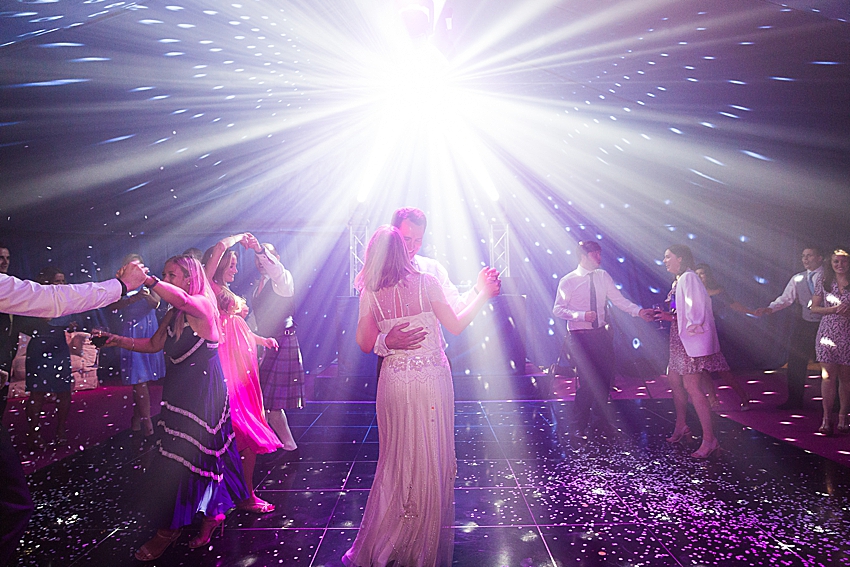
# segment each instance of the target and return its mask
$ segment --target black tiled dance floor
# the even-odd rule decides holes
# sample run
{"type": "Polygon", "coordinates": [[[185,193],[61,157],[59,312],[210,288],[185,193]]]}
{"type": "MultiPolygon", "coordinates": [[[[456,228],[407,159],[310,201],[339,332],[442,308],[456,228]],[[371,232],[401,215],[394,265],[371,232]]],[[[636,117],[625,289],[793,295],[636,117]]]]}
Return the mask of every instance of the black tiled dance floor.
{"type": "MultiPolygon", "coordinates": [[[[695,437],[686,446],[663,441],[672,429],[672,406],[670,400],[622,400],[614,402],[620,431],[606,439],[586,441],[562,435],[572,402],[462,402],[456,403],[457,477],[454,564],[462,567],[617,566],[850,565],[850,469],[720,417],[715,418],[724,452],[709,461],[695,461],[688,456],[699,443],[695,437]]],[[[255,477],[260,496],[276,504],[276,511],[263,517],[237,512],[228,515],[224,532],[203,549],[190,550],[186,544],[198,525],[185,529],[180,540],[153,564],[165,566],[336,566],[356,535],[379,455],[373,403],[313,403],[289,416],[301,449],[287,460],[261,462],[255,477]]],[[[132,505],[149,451],[125,431],[107,442],[38,471],[30,477],[37,508],[20,551],[20,564],[57,567],[138,565],[131,555],[153,532],[153,526],[132,505]]],[[[691,415],[691,429],[699,429],[691,415]]]]}

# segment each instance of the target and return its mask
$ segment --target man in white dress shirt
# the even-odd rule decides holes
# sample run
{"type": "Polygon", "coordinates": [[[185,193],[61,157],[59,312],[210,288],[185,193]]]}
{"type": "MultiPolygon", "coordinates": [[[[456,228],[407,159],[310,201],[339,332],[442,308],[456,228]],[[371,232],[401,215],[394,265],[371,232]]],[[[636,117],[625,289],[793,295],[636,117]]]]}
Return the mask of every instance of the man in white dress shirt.
{"type": "MultiPolygon", "coordinates": [[[[7,403],[6,403],[9,386],[8,381],[11,374],[12,361],[15,355],[17,348],[17,334],[14,329],[14,316],[6,313],[0,312],[0,420],[4,414],[7,403]]],[[[10,264],[10,251],[4,244],[0,243],[0,273],[7,274],[10,264]]]]}
{"type": "Polygon", "coordinates": [[[295,303],[294,299],[295,287],[292,274],[281,262],[280,255],[271,243],[262,244],[252,235],[248,233],[246,247],[255,251],[255,264],[260,275],[252,293],[252,313],[258,335],[277,339],[279,349],[266,349],[259,367],[259,378],[267,421],[282,442],[285,451],[294,451],[298,446],[289,427],[285,410],[304,408],[305,386],[305,376],[294,316],[295,303]]]}
{"type": "MultiPolygon", "coordinates": [[[[51,318],[85,311],[105,306],[115,302],[130,289],[137,289],[145,280],[148,274],[140,263],[130,263],[120,269],[115,279],[104,282],[66,285],[43,285],[21,280],[0,272],[0,312],[16,315],[51,318]]],[[[8,564],[27,525],[33,509],[33,505],[19,458],[7,430],[0,424],[0,567],[8,564]]]]}
{"type": "MultiPolygon", "coordinates": [[[[479,289],[490,281],[499,281],[499,271],[493,268],[485,267],[479,272],[475,286],[461,295],[456,286],[450,281],[447,270],[437,260],[418,255],[427,225],[425,214],[419,209],[407,207],[395,210],[391,224],[399,229],[404,240],[412,264],[419,272],[433,275],[440,283],[449,305],[457,314],[476,297],[479,289]]],[[[387,334],[379,334],[373,351],[380,357],[386,357],[394,350],[408,350],[417,348],[424,339],[427,332],[421,327],[407,329],[410,323],[404,323],[394,326],[387,334]]],[[[380,362],[377,370],[380,374],[380,362]]]]}
{"type": "Polygon", "coordinates": [[[787,369],[788,399],[776,409],[787,410],[803,409],[805,383],[808,374],[807,370],[809,361],[815,357],[815,343],[821,316],[811,312],[810,308],[815,282],[823,277],[823,254],[817,246],[807,246],[802,253],[802,262],[805,270],[794,275],[787,284],[783,293],[766,308],[756,309],[755,314],[759,317],[770,314],[796,304],[799,312],[795,316],[789,346],[787,369]]]}
{"type": "Polygon", "coordinates": [[[590,422],[592,407],[598,419],[602,419],[601,429],[609,431],[611,419],[606,405],[614,376],[613,340],[605,319],[605,306],[609,298],[615,306],[634,317],[639,316],[647,321],[652,321],[653,313],[652,309],[644,309],[625,298],[615,285],[610,275],[601,268],[602,247],[595,241],[583,241],[578,243],[576,252],[580,258],[578,267],[560,280],[553,310],[555,316],[567,321],[567,351],[579,377],[579,386],[575,397],[574,432],[579,435],[584,435],[590,422]]]}

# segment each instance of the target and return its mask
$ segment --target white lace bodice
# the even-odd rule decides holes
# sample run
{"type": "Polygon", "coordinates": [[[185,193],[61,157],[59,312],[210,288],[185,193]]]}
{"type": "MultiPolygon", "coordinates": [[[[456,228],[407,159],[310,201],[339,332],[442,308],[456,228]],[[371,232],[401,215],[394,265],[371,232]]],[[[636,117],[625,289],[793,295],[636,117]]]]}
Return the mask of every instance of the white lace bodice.
{"type": "Polygon", "coordinates": [[[367,309],[376,319],[380,332],[387,333],[397,324],[405,322],[410,323],[408,328],[423,327],[427,330],[427,336],[418,350],[396,351],[385,359],[384,364],[394,368],[401,365],[408,369],[413,369],[417,366],[439,365],[443,357],[443,339],[438,320],[432,309],[432,303],[436,301],[447,302],[437,279],[427,274],[412,274],[394,287],[382,289],[376,292],[365,291],[360,307],[361,311],[360,316],[365,316],[367,309]]]}

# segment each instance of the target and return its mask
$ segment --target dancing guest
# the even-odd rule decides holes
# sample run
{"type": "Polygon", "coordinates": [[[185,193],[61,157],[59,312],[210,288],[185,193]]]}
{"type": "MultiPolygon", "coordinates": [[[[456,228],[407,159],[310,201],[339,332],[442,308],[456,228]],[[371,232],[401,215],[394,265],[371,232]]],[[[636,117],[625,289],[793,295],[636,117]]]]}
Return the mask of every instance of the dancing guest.
{"type": "Polygon", "coordinates": [[[260,277],[254,288],[252,296],[253,314],[258,334],[276,339],[279,349],[265,350],[259,370],[267,421],[277,435],[286,451],[294,451],[298,447],[289,426],[285,410],[303,409],[305,396],[305,374],[294,319],[294,281],[290,272],[281,263],[279,254],[273,245],[268,243],[261,244],[253,235],[248,234],[244,245],[255,252],[254,261],[260,277]]]}
{"type": "Polygon", "coordinates": [[[207,544],[214,530],[224,521],[226,512],[248,497],[231,423],[226,387],[218,355],[218,343],[220,339],[219,318],[215,297],[199,262],[192,257],[176,256],[166,262],[162,281],[151,275],[144,284],[171,305],[155,334],[149,339],[110,335],[106,344],[137,352],[152,353],[164,350],[166,357],[166,372],[164,377],[160,417],[157,423],[164,429],[158,444],[158,453],[148,472],[152,489],[145,492],[146,501],[154,507],[153,520],[161,529],[134,554],[139,561],[150,561],[159,557],[179,537],[183,526],[191,524],[198,511],[204,515],[200,533],[188,543],[191,549],[207,544]]]}
{"type": "Polygon", "coordinates": [[[610,430],[612,420],[607,405],[609,394],[614,378],[613,339],[605,318],[605,306],[609,298],[616,307],[632,316],[651,321],[654,313],[651,309],[644,309],[625,298],[615,285],[613,279],[606,271],[601,269],[602,249],[597,241],[579,241],[576,250],[580,259],[578,267],[560,280],[553,308],[553,315],[566,320],[568,333],[566,339],[570,356],[579,377],[579,387],[576,393],[575,402],[574,432],[580,436],[585,435],[591,416],[591,407],[600,423],[600,430],[610,430]]]}
{"type": "Polygon", "coordinates": [[[227,386],[231,409],[231,417],[237,445],[240,454],[245,481],[249,494],[247,499],[237,504],[237,509],[260,514],[272,512],[275,506],[257,497],[254,491],[253,475],[258,454],[272,453],[282,446],[275,433],[266,421],[259,379],[257,356],[257,344],[276,351],[278,344],[274,338],[265,338],[252,333],[245,320],[248,309],[245,300],[234,293],[229,287],[238,272],[236,253],[228,249],[240,242],[244,244],[250,235],[242,234],[223,239],[205,253],[204,260],[205,271],[217,299],[221,320],[222,337],[219,346],[219,355],[227,386]]]}
{"type": "MultiPolygon", "coordinates": [[[[8,381],[12,371],[12,364],[18,345],[18,333],[13,324],[14,315],[0,312],[0,420],[5,412],[9,387],[8,381]]],[[[4,244],[0,243],[0,274],[7,274],[10,264],[10,251],[4,244]]]]}
{"type": "Polygon", "coordinates": [[[721,352],[709,296],[705,287],[693,270],[695,265],[690,248],[684,245],[673,245],[666,250],[663,261],[667,269],[675,278],[668,299],[670,310],[656,313],[656,319],[671,322],[668,378],[672,392],[676,416],[675,432],[666,441],[674,443],[691,434],[685,420],[689,393],[702,428],[702,444],[691,456],[703,460],[719,449],[719,443],[714,435],[711,410],[706,395],[700,387],[701,373],[706,372],[720,372],[730,370],[721,352]]]}
{"type": "MultiPolygon", "coordinates": [[[[150,396],[148,382],[157,380],[164,375],[164,359],[161,353],[147,354],[122,350],[120,359],[122,382],[133,387],[133,415],[131,419],[131,431],[142,431],[145,437],[151,437],[154,432],[151,416],[150,396]]],[[[109,307],[114,311],[118,311],[122,322],[122,335],[139,339],[152,337],[158,327],[156,312],[160,302],[159,295],[140,285],[136,290],[129,292],[127,296],[109,307]]],[[[122,266],[132,262],[144,263],[140,254],[130,254],[123,259],[122,266]]]]}
{"type": "MultiPolygon", "coordinates": [[[[744,314],[752,314],[753,312],[735,300],[731,296],[715,279],[709,265],[702,263],[697,265],[694,271],[699,277],[706,289],[711,300],[711,307],[722,352],[727,360],[730,346],[735,342],[726,328],[726,321],[731,311],[744,314]]],[[[711,409],[716,411],[720,409],[720,404],[717,398],[714,383],[712,379],[716,376],[730,386],[740,399],[740,411],[748,411],[750,407],[749,397],[739,379],[730,371],[711,373],[702,373],[702,387],[708,395],[711,409]]]]}
{"type": "Polygon", "coordinates": [[[786,370],[788,395],[787,400],[776,408],[782,410],[795,410],[803,408],[804,402],[805,383],[808,375],[808,362],[816,356],[815,343],[821,316],[810,309],[815,287],[815,281],[823,276],[823,254],[817,246],[808,246],[802,250],[802,262],[805,270],[794,275],[787,284],[782,294],[767,307],[756,309],[755,314],[760,317],[779,311],[792,305],[799,306],[795,315],[789,345],[788,361],[786,370]]]}
{"type": "MultiPolygon", "coordinates": [[[[25,364],[26,370],[26,389],[30,394],[26,404],[26,413],[28,420],[27,445],[30,451],[34,451],[43,444],[39,425],[40,417],[46,395],[50,393],[55,393],[57,410],[55,444],[67,444],[66,423],[71,404],[72,374],[70,351],[65,332],[72,324],[71,315],[53,318],[28,318],[21,323],[20,331],[31,337],[27,344],[25,364]]],[[[41,285],[66,285],[65,274],[53,265],[41,270],[36,279],[41,285]]]]}
{"type": "Polygon", "coordinates": [[[831,416],[837,388],[840,406],[836,429],[840,433],[850,432],[847,419],[850,408],[850,252],[850,248],[840,247],[834,250],[828,263],[824,265],[823,278],[816,281],[811,308],[812,312],[822,316],[815,344],[817,359],[821,364],[822,370],[821,390],[823,413],[822,426],[818,429],[821,434],[829,436],[833,434],[831,416]]]}
{"type": "Polygon", "coordinates": [[[189,247],[180,254],[184,256],[189,256],[194,258],[203,263],[202,261],[204,253],[203,251],[196,247],[189,247]]]}
{"type": "MultiPolygon", "coordinates": [[[[476,284],[464,294],[460,294],[456,286],[452,283],[444,266],[434,259],[419,255],[427,225],[427,218],[422,210],[411,207],[405,207],[394,211],[391,224],[399,230],[404,240],[411,265],[417,272],[433,275],[439,282],[450,307],[457,313],[473,301],[484,286],[493,281],[501,285],[498,270],[488,267],[482,268],[478,274],[476,284]]],[[[374,350],[379,357],[378,370],[379,374],[382,359],[390,354],[392,350],[403,349],[414,349],[425,339],[425,331],[421,328],[408,328],[408,323],[400,323],[385,333],[379,333],[374,350]]]]}
{"type": "MultiPolygon", "coordinates": [[[[18,279],[0,272],[0,312],[21,316],[53,318],[98,308],[114,302],[130,289],[138,287],[145,280],[146,270],[141,264],[132,263],[125,266],[116,274],[116,278],[104,282],[67,285],[63,286],[43,285],[18,279]]],[[[8,564],[25,530],[33,510],[33,504],[20,460],[6,428],[0,422],[0,567],[8,564]]]]}
{"type": "Polygon", "coordinates": [[[376,403],[379,438],[379,459],[358,535],[342,560],[346,566],[377,567],[390,565],[421,566],[447,566],[452,564],[453,543],[451,526],[454,521],[453,491],[457,468],[454,445],[454,400],[450,369],[444,352],[440,323],[451,333],[458,334],[469,324],[488,299],[498,294],[499,284],[493,280],[486,282],[472,302],[457,315],[450,306],[438,280],[430,275],[416,272],[411,265],[401,233],[395,227],[381,226],[368,244],[364,266],[357,279],[361,294],[356,340],[364,352],[372,351],[378,335],[403,321],[427,329],[428,333],[417,349],[393,352],[385,359],[378,384],[376,403]]]}

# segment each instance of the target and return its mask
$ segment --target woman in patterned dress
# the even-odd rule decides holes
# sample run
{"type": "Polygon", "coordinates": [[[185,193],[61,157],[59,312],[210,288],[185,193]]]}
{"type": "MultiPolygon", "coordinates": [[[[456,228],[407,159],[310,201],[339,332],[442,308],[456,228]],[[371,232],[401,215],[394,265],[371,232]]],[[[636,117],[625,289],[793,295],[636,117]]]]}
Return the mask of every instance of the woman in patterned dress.
{"type": "Polygon", "coordinates": [[[838,433],[849,433],[850,429],[847,422],[847,416],[850,411],[850,274],[850,248],[842,247],[835,249],[829,262],[824,265],[823,278],[816,281],[811,310],[815,313],[823,315],[819,327],[816,342],[817,361],[822,365],[822,380],[821,384],[823,411],[823,418],[819,433],[829,436],[833,434],[831,415],[837,388],[840,405],[837,426],[838,433]]]}
{"type": "Polygon", "coordinates": [[[689,435],[690,431],[685,420],[689,393],[701,425],[703,434],[701,446],[691,456],[703,460],[719,449],[719,443],[714,435],[712,421],[712,413],[706,396],[700,386],[702,372],[718,372],[729,371],[729,367],[721,353],[709,297],[705,287],[694,271],[695,263],[690,249],[683,245],[673,245],[666,250],[663,261],[668,271],[676,276],[668,299],[670,310],[658,314],[657,319],[671,322],[668,376],[672,392],[676,414],[675,432],[666,441],[674,443],[689,435]]]}
{"type": "Polygon", "coordinates": [[[469,324],[487,300],[498,292],[498,281],[488,282],[472,303],[457,315],[448,304],[439,282],[433,276],[416,272],[410,262],[401,233],[393,226],[381,226],[368,244],[363,270],[358,276],[358,286],[361,290],[360,309],[356,339],[363,352],[372,352],[378,334],[404,322],[427,329],[427,337],[416,349],[395,351],[385,358],[379,378],[376,405],[379,439],[379,460],[359,531],[355,541],[342,560],[346,566],[375,567],[394,565],[409,567],[450,566],[452,561],[453,543],[451,526],[454,521],[453,495],[456,466],[454,443],[454,400],[450,369],[444,353],[440,323],[451,333],[458,334],[469,324]]]}
{"type": "Polygon", "coordinates": [[[226,387],[218,355],[218,343],[220,339],[219,316],[215,298],[199,262],[192,257],[176,256],[166,262],[162,281],[150,275],[144,284],[171,305],[156,333],[149,340],[110,335],[107,344],[137,352],[166,352],[166,369],[158,424],[163,430],[158,446],[158,453],[147,474],[155,489],[146,491],[144,497],[153,507],[154,522],[161,526],[154,536],[135,553],[139,561],[150,561],[159,557],[180,535],[182,527],[193,522],[197,511],[204,514],[200,534],[188,543],[192,549],[208,543],[213,532],[224,520],[227,511],[248,497],[232,428],[226,387]]]}

